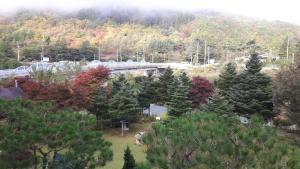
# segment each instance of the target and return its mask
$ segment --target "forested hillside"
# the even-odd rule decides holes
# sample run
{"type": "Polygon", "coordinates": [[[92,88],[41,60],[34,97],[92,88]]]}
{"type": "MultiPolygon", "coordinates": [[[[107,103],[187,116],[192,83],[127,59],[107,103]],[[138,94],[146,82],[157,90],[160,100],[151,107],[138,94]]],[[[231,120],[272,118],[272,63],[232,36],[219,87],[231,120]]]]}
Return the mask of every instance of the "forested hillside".
{"type": "Polygon", "coordinates": [[[236,16],[231,16],[213,12],[184,13],[171,11],[163,12],[152,11],[144,12],[136,9],[103,11],[92,9],[86,9],[74,12],[68,13],[52,11],[29,11],[25,10],[17,12],[12,15],[2,15],[0,18],[0,59],[15,63],[11,58],[17,58],[18,48],[20,52],[21,60],[29,61],[40,59],[40,54],[43,48],[46,56],[50,57],[50,61],[69,60],[80,60],[84,59],[91,60],[98,57],[100,51],[101,59],[106,60],[125,60],[130,59],[135,60],[144,58],[148,61],[189,61],[191,57],[195,60],[197,53],[200,60],[204,53],[205,45],[212,59],[214,57],[221,59],[227,57],[236,57],[246,55],[245,46],[248,41],[255,40],[260,46],[260,52],[286,56],[285,52],[287,41],[289,41],[290,55],[295,52],[297,43],[300,38],[300,26],[293,25],[288,23],[279,22],[271,22],[236,16]]]}

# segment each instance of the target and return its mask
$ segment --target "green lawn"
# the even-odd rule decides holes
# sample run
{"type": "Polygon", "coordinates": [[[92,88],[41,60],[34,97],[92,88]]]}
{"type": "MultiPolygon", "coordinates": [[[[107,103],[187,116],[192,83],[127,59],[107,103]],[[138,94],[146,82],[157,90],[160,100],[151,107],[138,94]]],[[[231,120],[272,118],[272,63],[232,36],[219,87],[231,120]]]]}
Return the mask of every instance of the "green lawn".
{"type": "Polygon", "coordinates": [[[100,169],[121,169],[123,165],[123,157],[124,151],[128,144],[137,163],[138,162],[144,162],[146,159],[145,147],[142,145],[136,145],[134,135],[139,131],[145,131],[150,126],[149,122],[144,124],[135,124],[130,126],[130,132],[126,133],[122,138],[120,129],[114,129],[106,130],[104,136],[105,140],[109,141],[113,144],[111,148],[113,152],[113,160],[109,162],[102,168],[100,169]]]}

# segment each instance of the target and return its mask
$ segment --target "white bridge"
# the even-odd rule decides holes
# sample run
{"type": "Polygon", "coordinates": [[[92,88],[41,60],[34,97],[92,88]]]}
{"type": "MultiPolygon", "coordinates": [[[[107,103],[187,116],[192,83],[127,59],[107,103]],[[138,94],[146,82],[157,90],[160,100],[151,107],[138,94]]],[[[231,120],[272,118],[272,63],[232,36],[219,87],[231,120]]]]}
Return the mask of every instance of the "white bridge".
{"type": "MultiPolygon", "coordinates": [[[[94,68],[101,65],[106,67],[110,69],[111,70],[113,74],[120,73],[140,73],[145,74],[150,71],[155,72],[153,73],[158,73],[162,71],[168,67],[170,67],[174,69],[188,69],[192,67],[194,67],[193,66],[187,63],[160,63],[138,62],[108,62],[92,61],[81,67],[83,71],[87,70],[91,68],[94,68]]],[[[30,75],[30,71],[31,72],[35,70],[40,71],[46,70],[51,71],[55,73],[57,69],[58,70],[61,70],[73,68],[80,65],[79,64],[78,62],[68,62],[64,61],[62,62],[51,63],[43,62],[38,62],[34,63],[30,66],[22,66],[15,69],[12,69],[0,70],[0,79],[19,76],[23,76],[30,75]]]]}

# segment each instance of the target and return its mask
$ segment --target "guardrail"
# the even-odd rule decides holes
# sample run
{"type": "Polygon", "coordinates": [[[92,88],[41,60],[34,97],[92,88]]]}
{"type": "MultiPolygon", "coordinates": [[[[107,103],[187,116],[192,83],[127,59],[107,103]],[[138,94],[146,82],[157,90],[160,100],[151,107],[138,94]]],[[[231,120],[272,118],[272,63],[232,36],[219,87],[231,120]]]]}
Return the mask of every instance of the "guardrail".
{"type": "MultiPolygon", "coordinates": [[[[173,68],[182,69],[186,69],[190,67],[191,66],[190,64],[182,63],[157,63],[139,62],[91,62],[86,65],[81,67],[84,71],[98,66],[101,65],[108,67],[112,72],[117,71],[115,72],[130,70],[136,70],[157,69],[170,67],[173,68]]],[[[4,78],[20,76],[25,76],[30,74],[31,67],[30,69],[19,71],[12,69],[0,70],[0,79],[4,78]]],[[[53,65],[55,68],[55,62],[53,65]]]]}

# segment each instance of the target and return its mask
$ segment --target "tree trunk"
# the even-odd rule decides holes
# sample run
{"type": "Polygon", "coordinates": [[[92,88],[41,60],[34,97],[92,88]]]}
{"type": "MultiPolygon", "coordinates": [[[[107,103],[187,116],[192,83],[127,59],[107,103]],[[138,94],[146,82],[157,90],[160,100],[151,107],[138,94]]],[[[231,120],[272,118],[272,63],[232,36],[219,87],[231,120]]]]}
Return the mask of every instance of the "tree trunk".
{"type": "Polygon", "coordinates": [[[38,169],[38,161],[36,153],[37,149],[36,151],[36,147],[33,148],[34,158],[34,169],[38,169]]]}
{"type": "Polygon", "coordinates": [[[102,116],[98,115],[96,117],[97,122],[96,127],[98,129],[103,130],[103,121],[102,116]]]}
{"type": "Polygon", "coordinates": [[[46,169],[47,167],[48,162],[47,155],[43,155],[42,164],[42,169],[46,169]]]}

